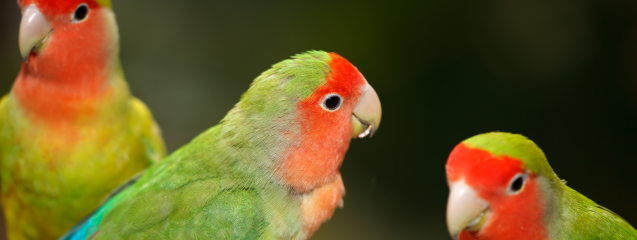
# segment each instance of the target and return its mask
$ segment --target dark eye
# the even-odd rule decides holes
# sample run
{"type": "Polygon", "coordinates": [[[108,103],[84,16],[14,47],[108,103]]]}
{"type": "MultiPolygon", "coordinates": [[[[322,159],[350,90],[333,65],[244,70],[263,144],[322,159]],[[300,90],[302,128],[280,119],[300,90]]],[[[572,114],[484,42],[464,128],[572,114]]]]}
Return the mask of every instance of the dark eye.
{"type": "Polygon", "coordinates": [[[343,100],[341,96],[335,93],[333,93],[325,96],[321,104],[321,106],[325,109],[329,111],[335,111],[339,109],[342,104],[343,100]]]}
{"type": "Polygon", "coordinates": [[[78,6],[73,14],[72,20],[75,22],[80,22],[86,19],[88,15],[89,11],[87,4],[83,3],[78,6]]]}
{"type": "Polygon", "coordinates": [[[507,190],[509,194],[516,194],[520,192],[523,188],[528,177],[528,175],[527,173],[521,174],[523,173],[518,173],[512,178],[509,184],[508,190],[507,190]]]}

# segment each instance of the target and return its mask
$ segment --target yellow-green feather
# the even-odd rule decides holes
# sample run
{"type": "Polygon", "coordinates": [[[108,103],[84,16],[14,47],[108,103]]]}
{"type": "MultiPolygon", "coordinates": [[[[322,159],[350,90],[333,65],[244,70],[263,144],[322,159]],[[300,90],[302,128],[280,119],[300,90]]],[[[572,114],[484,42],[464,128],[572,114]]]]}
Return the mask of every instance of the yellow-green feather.
{"type": "Polygon", "coordinates": [[[108,194],[122,182],[159,160],[165,155],[165,149],[158,126],[154,121],[150,112],[142,102],[130,95],[128,88],[121,74],[115,74],[115,78],[109,82],[113,94],[101,100],[97,105],[98,112],[96,116],[87,117],[80,122],[68,123],[52,123],[25,112],[15,98],[10,94],[4,97],[0,103],[0,155],[1,197],[6,217],[9,239],[55,239],[61,235],[98,206],[108,194]]]}
{"type": "Polygon", "coordinates": [[[97,0],[95,1],[103,7],[112,8],[112,5],[110,0],[97,0]]]}

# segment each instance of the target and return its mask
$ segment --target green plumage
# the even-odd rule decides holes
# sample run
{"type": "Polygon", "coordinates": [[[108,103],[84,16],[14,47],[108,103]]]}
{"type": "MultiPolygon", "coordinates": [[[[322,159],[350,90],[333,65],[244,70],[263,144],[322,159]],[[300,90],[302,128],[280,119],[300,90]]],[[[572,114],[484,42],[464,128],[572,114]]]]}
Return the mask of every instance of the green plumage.
{"type": "Polygon", "coordinates": [[[526,168],[540,176],[540,181],[543,191],[546,208],[546,213],[545,217],[549,234],[549,239],[567,239],[571,240],[598,239],[637,239],[637,231],[627,222],[618,215],[594,202],[566,185],[564,181],[560,180],[550,166],[542,150],[532,141],[521,135],[498,132],[493,132],[475,136],[463,142],[471,147],[485,150],[496,156],[506,156],[521,160],[526,168]]]}
{"type": "Polygon", "coordinates": [[[561,188],[554,194],[558,204],[554,204],[555,209],[552,217],[554,220],[549,225],[549,233],[552,239],[570,239],[574,240],[603,239],[637,239],[637,231],[627,222],[619,216],[608,209],[598,205],[596,203],[564,184],[560,184],[561,188]]]}
{"type": "Polygon", "coordinates": [[[113,197],[74,235],[72,239],[85,239],[95,233],[95,239],[303,239],[307,237],[301,226],[300,196],[290,193],[288,186],[281,184],[274,174],[275,166],[282,159],[283,150],[298,145],[299,139],[284,137],[284,132],[293,136],[299,132],[300,123],[295,122],[296,104],[308,96],[325,81],[330,69],[328,62],[330,58],[326,52],[315,51],[299,55],[275,65],[256,79],[240,101],[219,124],[204,132],[189,143],[149,169],[137,182],[113,197]]]}

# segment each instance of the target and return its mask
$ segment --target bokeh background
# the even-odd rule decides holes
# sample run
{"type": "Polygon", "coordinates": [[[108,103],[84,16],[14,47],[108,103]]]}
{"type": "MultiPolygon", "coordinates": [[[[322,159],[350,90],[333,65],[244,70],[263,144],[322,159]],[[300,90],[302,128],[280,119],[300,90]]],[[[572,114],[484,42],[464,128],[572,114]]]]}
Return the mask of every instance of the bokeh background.
{"type": "MultiPolygon", "coordinates": [[[[353,141],[341,170],[347,190],[345,205],[315,235],[312,239],[448,239],[444,215],[448,191],[445,178],[444,166],[449,153],[457,143],[475,134],[497,130],[521,133],[531,138],[543,148],[556,172],[574,188],[637,225],[637,155],[637,0],[493,0],[471,1],[400,0],[388,1],[348,0],[301,1],[247,0],[223,1],[195,0],[113,0],[121,35],[121,55],[125,72],[134,94],[148,104],[162,128],[169,150],[174,150],[219,121],[248,87],[252,79],[275,63],[303,51],[317,49],[337,52],[357,66],[375,88],[381,99],[384,113],[382,126],[374,138],[353,141]]],[[[20,66],[17,42],[20,13],[14,0],[0,2],[0,93],[8,92],[20,66]]]]}

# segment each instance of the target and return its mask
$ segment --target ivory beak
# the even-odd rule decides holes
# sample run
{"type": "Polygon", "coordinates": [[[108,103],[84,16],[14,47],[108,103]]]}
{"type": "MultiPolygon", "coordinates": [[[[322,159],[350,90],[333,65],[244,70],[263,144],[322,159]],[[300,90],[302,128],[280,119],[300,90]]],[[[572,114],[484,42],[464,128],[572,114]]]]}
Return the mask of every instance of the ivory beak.
{"type": "Polygon", "coordinates": [[[485,222],[488,214],[489,206],[487,202],[477,196],[476,192],[462,180],[450,183],[450,193],[447,208],[447,222],[448,230],[453,239],[457,239],[462,230],[468,229],[476,231],[480,229],[485,222]]]}
{"type": "Polygon", "coordinates": [[[45,17],[35,5],[34,3],[24,9],[20,25],[19,36],[19,47],[21,56],[24,62],[27,62],[30,54],[33,50],[41,46],[49,36],[53,29],[52,25],[45,19],[45,17]]]}
{"type": "Polygon", "coordinates": [[[358,102],[353,111],[351,119],[352,125],[353,127],[352,138],[362,138],[368,136],[372,137],[377,130],[380,124],[382,112],[379,97],[373,88],[367,83],[363,88],[363,94],[359,97],[358,102]]]}

